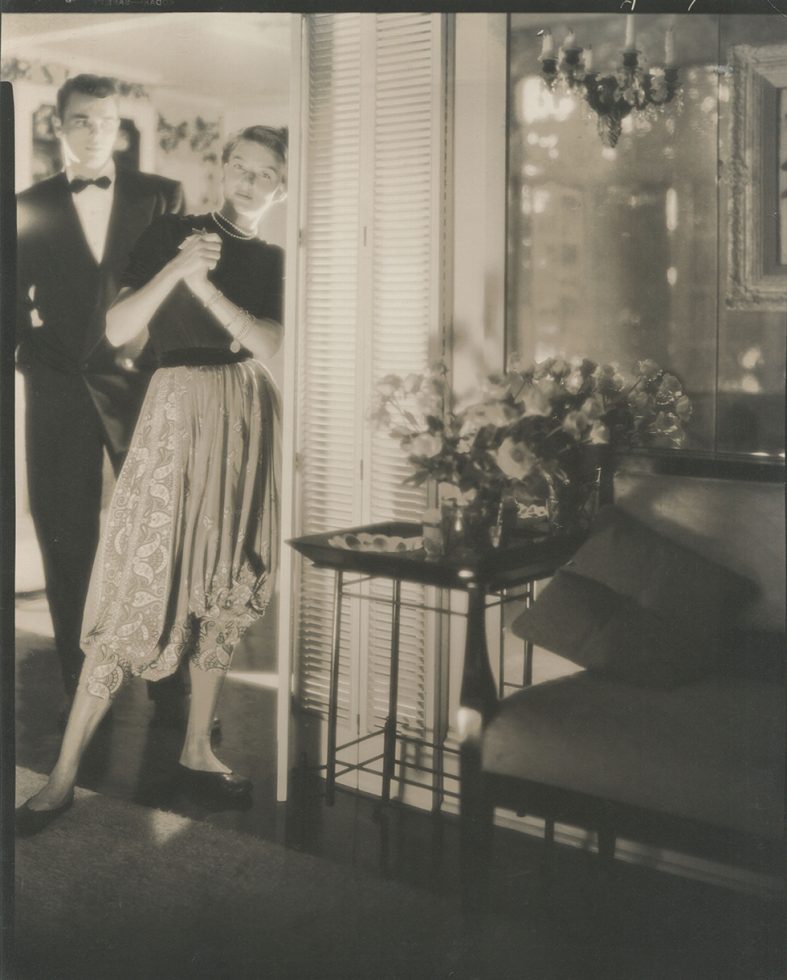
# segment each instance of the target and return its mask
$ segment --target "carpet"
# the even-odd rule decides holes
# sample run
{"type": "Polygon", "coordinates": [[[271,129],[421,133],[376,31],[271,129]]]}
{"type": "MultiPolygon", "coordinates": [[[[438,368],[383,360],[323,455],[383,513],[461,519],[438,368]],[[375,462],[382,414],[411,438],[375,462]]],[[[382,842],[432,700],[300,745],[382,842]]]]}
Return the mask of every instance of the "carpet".
{"type": "MultiPolygon", "coordinates": [[[[522,976],[510,966],[526,950],[529,975],[543,977],[552,971],[539,972],[540,945],[530,929],[505,917],[488,924],[486,938],[468,932],[456,908],[433,895],[354,871],[247,835],[78,789],[73,808],[38,837],[16,841],[15,947],[19,980],[132,978],[139,980],[282,978],[364,978],[388,980],[522,976]]],[[[20,767],[17,771],[17,800],[22,802],[41,785],[45,777],[20,767]]]]}

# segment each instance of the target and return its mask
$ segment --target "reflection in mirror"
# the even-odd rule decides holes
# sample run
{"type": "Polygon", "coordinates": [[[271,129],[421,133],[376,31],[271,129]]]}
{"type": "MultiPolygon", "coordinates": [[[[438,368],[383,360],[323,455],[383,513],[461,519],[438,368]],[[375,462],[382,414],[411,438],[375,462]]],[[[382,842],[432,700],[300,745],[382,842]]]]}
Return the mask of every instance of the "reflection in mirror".
{"type": "Polygon", "coordinates": [[[787,29],[779,17],[748,18],[635,16],[636,46],[645,65],[664,65],[667,32],[671,26],[682,91],[667,107],[628,114],[616,145],[606,145],[599,137],[596,117],[582,98],[558,85],[550,92],[540,76],[544,30],[551,29],[557,46],[573,30],[577,45],[593,48],[594,70],[607,75],[619,68],[626,39],[626,17],[607,14],[559,16],[524,14],[511,16],[509,148],[509,257],[507,303],[507,350],[527,362],[559,353],[615,362],[628,369],[642,358],[651,358],[681,377],[695,404],[689,442],[693,449],[774,452],[783,450],[784,313],[780,310],[734,312],[727,308],[727,216],[731,195],[723,164],[729,151],[730,103],[735,83],[726,61],[732,44],[758,44],[767,37],[787,39],[787,29]],[[716,181],[720,158],[722,181],[716,181]]]}
{"type": "MultiPolygon", "coordinates": [[[[275,601],[264,611],[278,527],[256,486],[271,485],[237,459],[267,460],[277,417],[269,374],[244,355],[248,349],[281,381],[283,356],[268,357],[281,315],[286,169],[281,130],[289,126],[290,14],[6,14],[3,19],[2,78],[13,83],[16,190],[23,194],[17,253],[21,292],[16,400],[16,577],[18,765],[39,772],[50,769],[58,722],[82,664],[79,629],[100,521],[124,529],[100,555],[101,603],[110,594],[110,609],[95,628],[105,649],[134,649],[135,670],[151,682],[126,685],[112,712],[125,737],[112,740],[110,725],[100,728],[79,777],[100,792],[162,804],[201,816],[196,777],[172,779],[187,709],[200,702],[206,729],[213,719],[204,681],[189,677],[189,648],[198,616],[203,640],[216,632],[219,602],[223,624],[208,666],[226,666],[235,648],[218,710],[224,760],[260,787],[251,813],[236,816],[243,828],[261,825],[260,808],[274,806],[277,627],[275,601]],[[122,355],[105,339],[106,313],[122,284],[129,287],[121,329],[134,332],[122,355]],[[119,116],[120,132],[97,149],[73,136],[74,131],[102,132],[119,116]],[[52,122],[62,83],[85,73],[76,97],[66,97],[67,116],[52,122]],[[167,286],[150,307],[132,305],[155,281],[167,286]],[[180,660],[179,682],[161,697],[168,671],[180,660]],[[138,414],[142,420],[127,458],[137,466],[120,467],[138,414]],[[153,350],[134,363],[149,324],[153,350]],[[164,415],[172,433],[150,448],[164,415]],[[163,460],[148,479],[140,478],[146,460],[163,460]],[[151,668],[140,649],[145,642],[159,657],[151,668]],[[164,384],[174,384],[172,393],[152,404],[164,384]],[[73,173],[61,174],[66,144],[73,173]],[[108,571],[116,553],[123,572],[108,571]],[[229,138],[246,129],[240,145],[229,138]],[[112,440],[111,421],[123,435],[112,440]]],[[[191,770],[216,767],[208,755],[198,760],[180,757],[191,770]]],[[[207,790],[225,791],[222,808],[234,786],[214,778],[207,790]]],[[[121,681],[118,666],[103,675],[121,681]]]]}

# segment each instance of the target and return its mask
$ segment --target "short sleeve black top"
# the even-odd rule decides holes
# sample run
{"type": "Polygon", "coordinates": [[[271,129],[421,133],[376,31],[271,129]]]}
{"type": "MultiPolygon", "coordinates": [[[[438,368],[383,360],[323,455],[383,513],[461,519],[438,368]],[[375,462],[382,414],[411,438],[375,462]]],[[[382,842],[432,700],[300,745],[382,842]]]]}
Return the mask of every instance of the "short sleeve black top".
{"type": "MultiPolygon", "coordinates": [[[[241,239],[232,237],[219,227],[209,214],[182,216],[168,214],[155,219],[138,240],[131,254],[129,265],[121,281],[121,286],[137,289],[149,282],[178,252],[178,247],[187,236],[198,230],[218,233],[222,239],[221,258],[215,269],[208,274],[208,279],[231,301],[258,318],[268,318],[281,322],[283,295],[283,250],[258,239],[241,239]]],[[[180,281],[162,303],[148,324],[152,347],[157,354],[196,347],[226,349],[233,339],[184,283],[180,281]]]]}

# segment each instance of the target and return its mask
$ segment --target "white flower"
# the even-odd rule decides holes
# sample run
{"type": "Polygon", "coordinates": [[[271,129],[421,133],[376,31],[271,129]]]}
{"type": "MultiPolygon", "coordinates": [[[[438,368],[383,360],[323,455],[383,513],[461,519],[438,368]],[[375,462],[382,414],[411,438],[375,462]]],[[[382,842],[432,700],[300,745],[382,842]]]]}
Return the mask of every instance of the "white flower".
{"type": "Polygon", "coordinates": [[[578,394],[582,387],[584,380],[582,373],[579,369],[573,369],[565,380],[564,384],[567,390],[572,394],[578,394]]]}
{"type": "Polygon", "coordinates": [[[536,363],[533,369],[533,378],[537,380],[548,376],[556,359],[550,357],[536,363]]]}
{"type": "Polygon", "coordinates": [[[524,409],[524,414],[532,416],[548,416],[551,412],[551,406],[549,394],[549,384],[554,386],[554,382],[539,382],[524,389],[519,399],[523,403],[524,409]]]}
{"type": "Polygon", "coordinates": [[[422,433],[414,438],[410,446],[412,454],[416,456],[431,457],[438,455],[443,447],[443,441],[440,436],[430,433],[422,433]]]}
{"type": "Polygon", "coordinates": [[[433,415],[437,416],[441,415],[441,397],[435,392],[426,387],[422,387],[415,396],[415,403],[419,411],[424,415],[433,415]]]}
{"type": "Polygon", "coordinates": [[[513,417],[516,417],[514,413],[509,414],[509,408],[502,402],[494,401],[474,404],[465,409],[463,423],[461,431],[463,435],[475,433],[481,428],[488,425],[503,427],[509,424],[513,417]]]}
{"type": "Polygon", "coordinates": [[[642,377],[649,379],[655,378],[660,373],[660,367],[653,359],[646,359],[638,362],[637,365],[637,373],[642,377]]]}
{"type": "Polygon", "coordinates": [[[581,438],[582,434],[591,425],[590,421],[584,413],[580,411],[571,411],[566,414],[561,426],[563,430],[577,439],[581,438]]]}
{"type": "Polygon", "coordinates": [[[598,420],[603,415],[604,409],[603,399],[598,395],[593,395],[585,400],[581,407],[582,412],[591,420],[598,420]]]}
{"type": "Polygon", "coordinates": [[[484,405],[484,416],[486,423],[500,427],[508,425],[511,420],[508,413],[506,405],[501,402],[497,401],[484,405]]]}
{"type": "Polygon", "coordinates": [[[496,454],[496,462],[501,471],[511,479],[523,479],[531,472],[537,461],[535,456],[525,444],[514,441],[510,436],[503,441],[496,454]]]}
{"type": "Polygon", "coordinates": [[[389,397],[402,387],[402,379],[395,375],[387,375],[377,383],[376,388],[380,395],[384,397],[389,397]]]}
{"type": "Polygon", "coordinates": [[[509,380],[507,376],[498,374],[487,376],[482,386],[482,391],[488,398],[497,399],[501,399],[505,397],[509,390],[509,380]]]}
{"type": "Polygon", "coordinates": [[[675,412],[679,418],[685,421],[691,418],[693,410],[691,402],[687,395],[683,395],[678,398],[675,404],[675,412]]]}

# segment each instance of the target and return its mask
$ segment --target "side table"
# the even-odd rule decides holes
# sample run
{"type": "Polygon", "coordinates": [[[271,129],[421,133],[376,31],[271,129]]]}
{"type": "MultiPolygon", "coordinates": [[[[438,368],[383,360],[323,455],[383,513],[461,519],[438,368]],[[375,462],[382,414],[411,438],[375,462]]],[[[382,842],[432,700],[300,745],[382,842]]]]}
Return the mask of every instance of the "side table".
{"type": "MultiPolygon", "coordinates": [[[[427,556],[422,549],[397,552],[355,550],[328,543],[332,539],[348,534],[365,534],[407,538],[420,535],[423,529],[419,523],[393,521],[336,530],[294,538],[287,543],[317,566],[334,570],[332,646],[328,710],[326,803],[334,803],[337,759],[336,735],[337,731],[342,604],[346,573],[389,579],[392,583],[392,614],[388,711],[383,732],[382,799],[388,801],[395,768],[399,659],[399,627],[402,583],[407,582],[468,593],[468,604],[465,646],[465,668],[460,702],[486,713],[498,698],[487,655],[485,617],[487,598],[550,576],[572,556],[582,540],[582,536],[516,538],[502,547],[482,553],[468,552],[438,557],[427,556]]],[[[341,748],[356,744],[369,736],[362,736],[341,748]]],[[[345,771],[362,766],[347,763],[345,771]]],[[[525,680],[527,684],[529,668],[526,661],[525,680]]]]}

